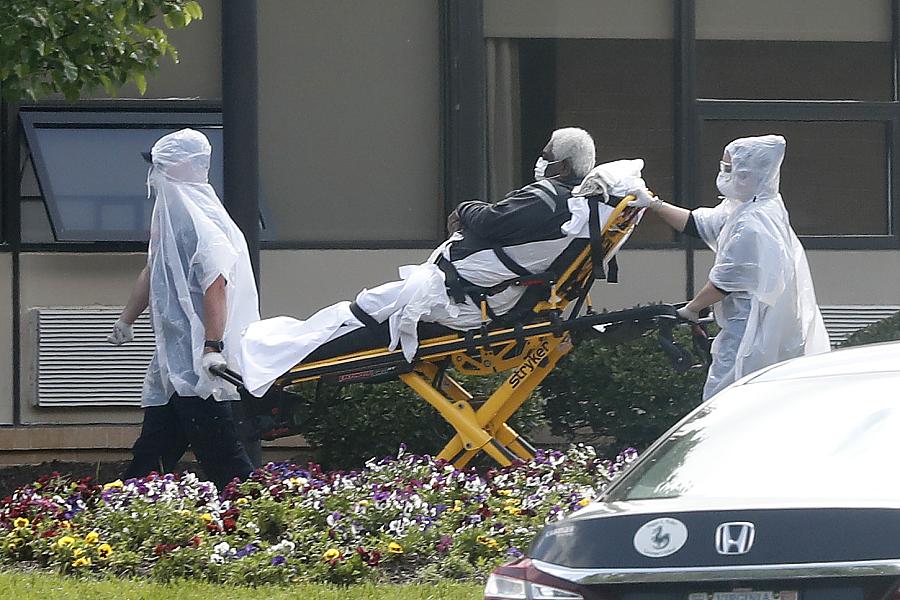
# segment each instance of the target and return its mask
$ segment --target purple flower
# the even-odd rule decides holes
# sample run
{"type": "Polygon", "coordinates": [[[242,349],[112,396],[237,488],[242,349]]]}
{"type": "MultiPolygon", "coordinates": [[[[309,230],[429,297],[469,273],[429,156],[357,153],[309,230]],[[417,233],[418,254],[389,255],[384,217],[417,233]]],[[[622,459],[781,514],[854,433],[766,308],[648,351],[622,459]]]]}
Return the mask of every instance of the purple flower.
{"type": "Polygon", "coordinates": [[[448,535],[442,535],[439,542],[436,546],[437,551],[443,553],[448,551],[452,544],[452,537],[448,535]]]}
{"type": "Polygon", "coordinates": [[[277,555],[271,559],[270,564],[273,566],[278,566],[283,565],[286,561],[285,557],[281,555],[277,555]]]}
{"type": "Polygon", "coordinates": [[[520,558],[525,555],[516,547],[511,547],[507,550],[506,554],[511,557],[514,558],[520,558]]]}

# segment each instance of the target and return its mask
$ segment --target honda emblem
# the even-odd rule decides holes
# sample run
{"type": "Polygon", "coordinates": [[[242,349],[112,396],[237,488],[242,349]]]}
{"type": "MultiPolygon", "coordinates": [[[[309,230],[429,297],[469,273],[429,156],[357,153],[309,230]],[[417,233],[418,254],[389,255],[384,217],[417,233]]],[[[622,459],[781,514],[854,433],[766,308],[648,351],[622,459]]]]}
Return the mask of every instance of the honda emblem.
{"type": "Polygon", "coordinates": [[[741,555],[749,552],[754,542],[755,536],[755,526],[749,522],[730,522],[719,525],[716,531],[716,549],[719,554],[726,555],[741,555]]]}

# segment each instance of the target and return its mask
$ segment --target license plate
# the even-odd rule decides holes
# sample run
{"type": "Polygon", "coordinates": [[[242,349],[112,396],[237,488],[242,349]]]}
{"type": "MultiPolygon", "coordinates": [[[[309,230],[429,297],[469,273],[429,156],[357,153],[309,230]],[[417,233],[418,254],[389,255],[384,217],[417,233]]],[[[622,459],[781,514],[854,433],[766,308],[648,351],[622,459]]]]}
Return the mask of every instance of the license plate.
{"type": "Polygon", "coordinates": [[[748,591],[713,592],[711,593],[690,593],[688,600],[798,600],[799,596],[797,591],[783,591],[779,592],[767,591],[748,591]]]}

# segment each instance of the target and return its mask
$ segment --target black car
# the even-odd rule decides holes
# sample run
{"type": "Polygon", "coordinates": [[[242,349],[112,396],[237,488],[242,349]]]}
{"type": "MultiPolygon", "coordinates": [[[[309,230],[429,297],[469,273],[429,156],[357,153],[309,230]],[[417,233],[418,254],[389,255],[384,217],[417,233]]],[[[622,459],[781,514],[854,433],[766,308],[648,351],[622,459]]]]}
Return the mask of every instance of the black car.
{"type": "Polygon", "coordinates": [[[546,526],[534,541],[526,557],[494,570],[485,589],[485,599],[684,600],[900,600],[900,342],[867,346],[788,361],[744,378],[696,409],[659,440],[591,505],[563,520],[546,526]]]}

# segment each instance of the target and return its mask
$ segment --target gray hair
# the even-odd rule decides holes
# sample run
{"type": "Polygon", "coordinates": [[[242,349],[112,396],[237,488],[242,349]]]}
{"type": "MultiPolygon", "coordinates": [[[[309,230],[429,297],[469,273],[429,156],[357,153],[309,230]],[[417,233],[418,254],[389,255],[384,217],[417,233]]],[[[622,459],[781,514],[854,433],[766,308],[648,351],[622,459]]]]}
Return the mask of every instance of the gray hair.
{"type": "Polygon", "coordinates": [[[595,148],[593,140],[588,132],[580,128],[570,127],[554,130],[550,140],[551,150],[555,160],[569,159],[575,177],[584,178],[595,165],[595,148]]]}

